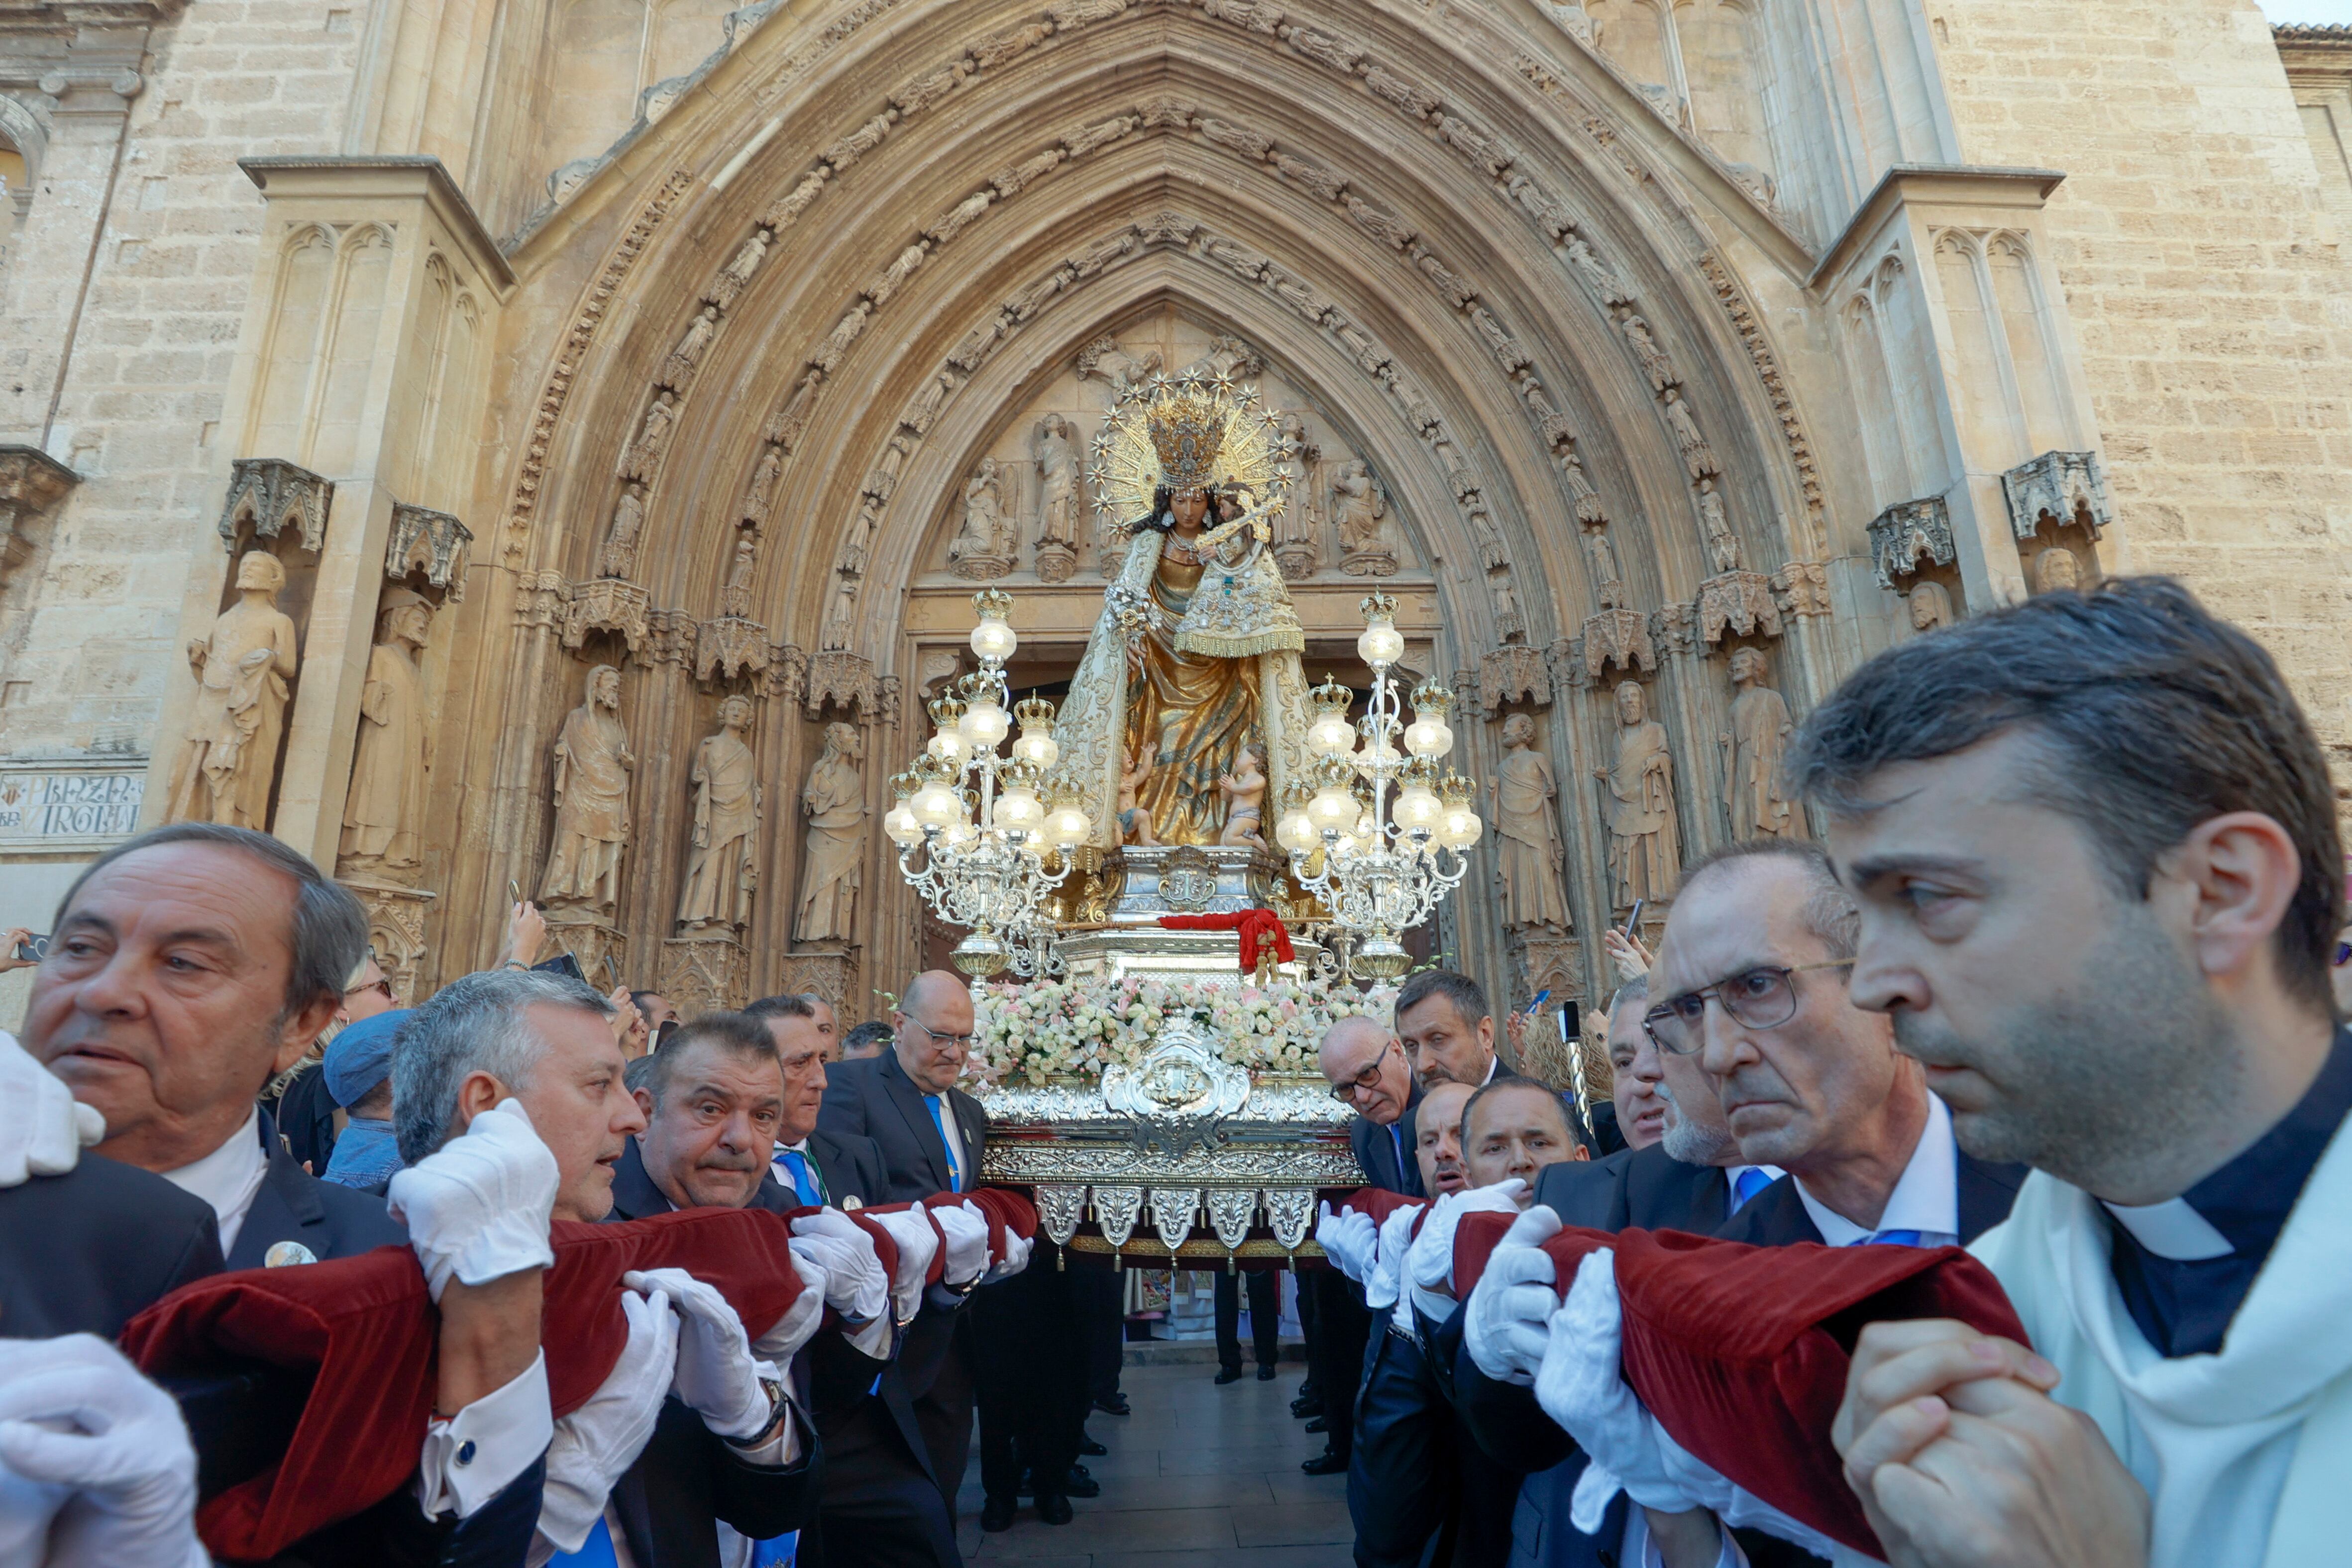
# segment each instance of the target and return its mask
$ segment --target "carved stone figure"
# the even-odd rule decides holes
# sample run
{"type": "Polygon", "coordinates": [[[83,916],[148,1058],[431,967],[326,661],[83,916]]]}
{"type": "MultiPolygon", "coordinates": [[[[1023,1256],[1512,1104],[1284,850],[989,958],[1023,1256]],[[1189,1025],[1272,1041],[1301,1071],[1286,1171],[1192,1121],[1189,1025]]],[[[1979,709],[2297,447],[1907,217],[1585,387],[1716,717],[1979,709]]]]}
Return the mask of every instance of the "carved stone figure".
{"type": "Polygon", "coordinates": [[[2057,591],[2074,591],[2079,590],[2081,582],[2080,564],[2071,550],[2060,546],[2045,549],[2036,556],[2033,564],[2033,592],[2037,594],[2057,591]]]}
{"type": "Polygon", "coordinates": [[[1183,373],[1237,382],[1255,377],[1263,373],[1264,362],[1255,349],[1238,338],[1221,336],[1213,340],[1206,353],[1199,360],[1185,367],[1183,373]]]}
{"type": "Polygon", "coordinates": [[[1781,781],[1781,764],[1793,733],[1793,723],[1782,695],[1766,683],[1766,658],[1758,649],[1742,647],[1732,652],[1729,664],[1735,695],[1730,712],[1731,730],[1719,737],[1725,756],[1725,793],[1734,841],[1760,837],[1804,837],[1804,819],[1781,781]]]}
{"type": "Polygon", "coordinates": [[[567,716],[552,748],[555,821],[549,860],[538,901],[548,908],[584,909],[610,915],[617,907],[622,861],[630,828],[627,792],[635,760],[619,715],[621,675],[617,668],[601,664],[590,671],[583,703],[567,716]]]}
{"type": "Polygon", "coordinates": [[[409,590],[393,587],[383,595],[378,612],[378,633],[361,696],[361,719],[341,833],[339,869],[347,872],[382,872],[409,881],[422,863],[421,832],[425,822],[427,774],[432,765],[433,734],[428,725],[424,678],[417,663],[428,638],[433,611],[429,601],[409,590]]]}
{"type": "Polygon", "coordinates": [[[722,613],[731,617],[745,617],[750,614],[753,576],[756,569],[757,534],[746,528],[739,536],[729,574],[722,589],[722,613]]]}
{"type": "Polygon", "coordinates": [[[619,471],[621,478],[650,481],[657,472],[677,411],[676,395],[667,388],[658,392],[653,404],[648,408],[636,440],[625,451],[619,471]]]}
{"type": "Polygon", "coordinates": [[[1661,392],[1676,383],[1677,379],[1665,355],[1656,343],[1645,319],[1639,315],[1627,314],[1619,320],[1620,329],[1650,379],[1654,392],[1661,392]]]}
{"type": "Polygon", "coordinates": [[[1584,530],[1583,538],[1599,607],[1604,611],[1623,607],[1623,590],[1612,547],[1604,526],[1591,526],[1584,530]]]}
{"type": "Polygon", "coordinates": [[[746,240],[721,271],[706,298],[723,308],[730,308],[755,274],[762,262],[772,237],[770,229],[761,226],[746,240]]]}
{"type": "Polygon", "coordinates": [[[740,927],[749,923],[757,883],[757,841],[763,803],[755,758],[744,737],[753,716],[751,700],[740,695],[727,697],[718,710],[719,730],[698,743],[689,777],[695,792],[692,840],[677,918],[679,930],[715,925],[740,927]]]}
{"type": "Polygon", "coordinates": [[[950,569],[959,576],[976,580],[1003,576],[1014,563],[1015,524],[1006,514],[1001,467],[993,458],[984,458],[964,487],[965,517],[961,528],[949,545],[950,569]]]}
{"type": "Polygon", "coordinates": [[[1681,858],[1677,813],[1673,792],[1673,765],[1664,727],[1646,715],[1646,695],[1639,683],[1628,679],[1615,688],[1615,706],[1620,728],[1611,766],[1594,771],[1604,786],[1604,819],[1611,837],[1610,851],[1613,905],[1629,909],[1635,900],[1658,901],[1672,895],[1681,858]]]}
{"type": "Polygon", "coordinates": [[[1364,461],[1353,458],[1338,469],[1331,479],[1332,514],[1339,531],[1342,556],[1340,569],[1350,575],[1391,576],[1397,570],[1397,557],[1383,527],[1387,506],[1385,495],[1364,461]]]}
{"type": "Polygon", "coordinates": [[[633,577],[645,517],[644,489],[640,484],[627,485],[615,507],[608,535],[600,558],[599,574],[604,577],[626,580],[633,577]]]}
{"type": "Polygon", "coordinates": [[[1053,583],[1066,580],[1075,567],[1080,526],[1079,461],[1076,435],[1070,423],[1059,414],[1049,413],[1036,425],[1032,445],[1039,483],[1039,529],[1036,549],[1036,567],[1040,580],[1053,583]]]}
{"type": "Polygon", "coordinates": [[[1319,452],[1310,444],[1303,418],[1295,412],[1283,414],[1280,426],[1281,467],[1288,481],[1282,505],[1272,519],[1274,530],[1273,548],[1277,564],[1286,580],[1299,580],[1310,576],[1320,563],[1307,476],[1312,465],[1319,457],[1319,452]]]}
{"type": "Polygon", "coordinates": [[[1689,477],[1694,480],[1720,473],[1720,465],[1698,428],[1687,403],[1684,402],[1678,388],[1669,385],[1664,392],[1664,413],[1675,437],[1689,477]]]}
{"type": "Polygon", "coordinates": [[[276,607],[286,577],[282,564],[268,551],[253,550],[241,557],[236,574],[237,602],[221,614],[205,637],[190,642],[186,654],[199,680],[171,784],[167,820],[209,821],[265,831],[290,679],[298,673],[297,633],[292,619],[276,607]]]}
{"type": "Polygon", "coordinates": [[[867,809],[861,770],[862,743],[854,726],[837,721],[826,727],[824,750],[811,769],[801,798],[808,820],[801,892],[793,923],[793,936],[799,942],[849,941],[854,937],[856,906],[861,884],[867,809]]]}
{"type": "Polygon", "coordinates": [[[1619,277],[1612,267],[1599,256],[1583,239],[1572,235],[1564,240],[1563,250],[1567,260],[1604,304],[1614,305],[1627,302],[1629,298],[1619,277]]]}
{"type": "Polygon", "coordinates": [[[833,605],[829,610],[822,632],[822,650],[828,652],[847,650],[855,629],[859,582],[856,576],[837,575],[833,605]]]}
{"type": "Polygon", "coordinates": [[[1079,350],[1076,369],[1081,379],[1097,379],[1108,384],[1115,393],[1140,384],[1146,378],[1163,368],[1163,358],[1156,348],[1139,357],[1128,352],[1113,339],[1106,337],[1093,340],[1079,350]]]}
{"type": "Polygon", "coordinates": [[[706,306],[665,361],[658,380],[658,384],[682,391],[689,385],[716,333],[719,312],[716,306],[706,306]]]}
{"type": "Polygon", "coordinates": [[[1916,632],[1926,632],[1950,624],[1955,617],[1948,591],[1938,582],[1927,579],[1916,583],[1908,596],[1909,621],[1916,632]]]}
{"type": "Polygon", "coordinates": [[[1516,592],[1507,575],[1498,575],[1490,580],[1490,589],[1497,631],[1502,639],[1508,640],[1525,635],[1526,625],[1517,605],[1516,592]]]}
{"type": "Polygon", "coordinates": [[[764,525],[769,517],[774,489],[781,473],[782,455],[780,448],[772,445],[765,448],[746,491],[741,515],[744,521],[755,525],[764,525]]]}
{"type": "Polygon", "coordinates": [[[1565,852],[1558,818],[1556,781],[1549,758],[1535,747],[1536,727],[1532,716],[1523,713],[1508,716],[1501,728],[1505,757],[1489,787],[1497,837],[1497,876],[1501,890],[1502,919],[1507,929],[1548,928],[1566,932],[1571,924],[1562,883],[1565,852]]]}
{"type": "Polygon", "coordinates": [[[1738,570],[1740,560],[1739,540],[1728,523],[1724,501],[1712,478],[1701,478],[1697,484],[1696,499],[1710,559],[1717,573],[1738,570]]]}

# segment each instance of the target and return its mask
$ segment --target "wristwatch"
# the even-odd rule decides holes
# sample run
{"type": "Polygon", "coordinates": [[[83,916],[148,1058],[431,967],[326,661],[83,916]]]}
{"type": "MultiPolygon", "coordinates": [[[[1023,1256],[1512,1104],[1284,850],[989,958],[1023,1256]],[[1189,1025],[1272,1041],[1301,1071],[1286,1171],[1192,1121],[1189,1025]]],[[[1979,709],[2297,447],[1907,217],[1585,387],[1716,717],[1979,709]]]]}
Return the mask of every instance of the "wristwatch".
{"type": "Polygon", "coordinates": [[[729,1437],[725,1439],[731,1446],[743,1449],[758,1448],[772,1440],[785,1413],[787,1399],[785,1385],[780,1379],[761,1376],[759,1380],[770,1401],[769,1418],[755,1435],[747,1438],[729,1437]]]}

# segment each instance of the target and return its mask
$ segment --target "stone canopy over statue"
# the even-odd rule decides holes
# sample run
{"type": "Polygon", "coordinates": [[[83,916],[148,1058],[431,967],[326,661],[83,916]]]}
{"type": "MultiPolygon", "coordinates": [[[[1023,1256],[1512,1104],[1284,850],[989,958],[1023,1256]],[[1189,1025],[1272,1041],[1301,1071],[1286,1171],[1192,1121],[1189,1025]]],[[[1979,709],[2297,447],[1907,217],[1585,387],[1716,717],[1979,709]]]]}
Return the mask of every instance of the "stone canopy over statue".
{"type": "Polygon", "coordinates": [[[1227,379],[1156,377],[1121,394],[1095,440],[1092,478],[1107,536],[1129,546],[1061,712],[1059,779],[1077,793],[1103,848],[1128,840],[1172,845],[1216,843],[1224,831],[1228,795],[1218,781],[1234,774],[1247,746],[1265,747],[1268,800],[1307,775],[1307,712],[1302,627],[1269,546],[1286,484],[1278,416],[1227,379]],[[1123,778],[1149,832],[1120,827],[1123,778]]]}

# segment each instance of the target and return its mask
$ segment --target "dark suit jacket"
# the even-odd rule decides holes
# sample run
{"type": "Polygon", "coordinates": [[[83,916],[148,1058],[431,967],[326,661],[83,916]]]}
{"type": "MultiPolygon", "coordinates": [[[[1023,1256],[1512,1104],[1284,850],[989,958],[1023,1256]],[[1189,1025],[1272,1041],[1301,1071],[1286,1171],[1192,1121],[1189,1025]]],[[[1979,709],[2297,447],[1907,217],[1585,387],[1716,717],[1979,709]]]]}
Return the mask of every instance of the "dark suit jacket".
{"type": "MultiPolygon", "coordinates": [[[[714,1521],[721,1520],[750,1539],[767,1539],[802,1528],[814,1511],[822,1458],[816,1435],[803,1429],[803,1458],[787,1467],[753,1465],[740,1449],[709,1430],[698,1414],[672,1396],[665,1401],[653,1438],[613,1490],[612,1500],[638,1568],[717,1568],[719,1554],[714,1521]]],[[[636,1139],[630,1139],[614,1171],[610,1224],[672,1212],[675,1207],[647,1173],[636,1139]]],[[[765,1173],[760,1193],[775,1202],[791,1197],[765,1173]]]]}
{"type": "Polygon", "coordinates": [[[1351,1145],[1358,1162],[1373,1187],[1413,1197],[1425,1197],[1415,1154],[1417,1113],[1423,1094],[1417,1082],[1395,1127],[1402,1139],[1402,1161],[1399,1161],[1397,1137],[1392,1137],[1389,1127],[1378,1124],[1359,1114],[1349,1124],[1351,1145]]]}
{"type": "MultiPolygon", "coordinates": [[[[1804,1207],[1792,1178],[1784,1176],[1759,1193],[1715,1233],[1725,1239],[1763,1247],[1822,1242],[1822,1238],[1804,1207]]],[[[1957,1151],[1956,1179],[1960,1244],[1964,1246],[2007,1218],[2028,1166],[1981,1162],[1961,1150],[1957,1151]]]]}
{"type": "Polygon", "coordinates": [[[0,1337],[37,1339],[86,1332],[113,1341],[130,1318],[174,1289],[223,1270],[212,1206],[151,1172],[85,1153],[72,1171],[0,1190],[0,1337]]]}
{"type": "MultiPolygon", "coordinates": [[[[819,1128],[809,1133],[807,1153],[825,1198],[832,1207],[842,1207],[852,1198],[860,1206],[885,1201],[877,1196],[887,1186],[880,1148],[870,1137],[831,1134],[819,1128]]],[[[774,1176],[772,1160],[770,1182],[763,1185],[752,1205],[782,1213],[799,1206],[798,1194],[774,1176]],[[780,1202],[768,1201],[772,1186],[780,1202]]]]}
{"type": "Polygon", "coordinates": [[[231,1270],[262,1267],[268,1249],[279,1241],[294,1241],[307,1248],[318,1261],[348,1257],[384,1245],[407,1246],[406,1230],[390,1217],[382,1197],[318,1179],[301,1169],[279,1141],[273,1118],[266,1111],[260,1116],[260,1134],[268,1156],[268,1170],[226,1262],[231,1270]]]}
{"type": "MultiPolygon", "coordinates": [[[[877,1057],[831,1063],[820,1116],[820,1129],[837,1137],[872,1139],[882,1157],[885,1188],[881,1193],[865,1195],[868,1202],[888,1203],[918,1200],[954,1187],[947,1153],[920,1088],[905,1073],[894,1051],[886,1050],[877,1057]]],[[[976,1098],[951,1087],[944,1097],[958,1123],[965,1166],[962,1191],[977,1186],[988,1118],[976,1098]]]]}

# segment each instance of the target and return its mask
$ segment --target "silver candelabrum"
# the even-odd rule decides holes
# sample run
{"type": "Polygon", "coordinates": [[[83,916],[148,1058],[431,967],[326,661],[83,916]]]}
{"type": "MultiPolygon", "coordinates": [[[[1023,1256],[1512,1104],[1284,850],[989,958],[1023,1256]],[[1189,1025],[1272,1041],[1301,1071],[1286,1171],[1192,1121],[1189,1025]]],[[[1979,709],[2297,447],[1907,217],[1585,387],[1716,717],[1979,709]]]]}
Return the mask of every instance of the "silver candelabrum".
{"type": "Polygon", "coordinates": [[[884,830],[898,846],[900,872],[943,921],[969,930],[951,956],[958,968],[979,980],[1006,970],[1033,977],[1053,967],[1052,931],[1044,903],[1068,873],[1071,851],[1089,838],[1093,823],[1074,795],[1040,796],[1041,784],[1059,756],[1053,705],[1034,696],[1012,705],[1003,667],[1019,643],[1007,620],[1013,599],[1001,590],[987,589],[971,596],[980,619],[969,641],[982,665],[929,705],[936,730],[910,768],[892,779],[898,803],[884,819],[884,830]],[[1007,752],[999,751],[1017,720],[1020,729],[1007,752]]]}
{"type": "Polygon", "coordinates": [[[1366,713],[1352,724],[1347,715],[1356,694],[1330,680],[1307,693],[1317,714],[1307,738],[1315,757],[1312,782],[1293,782],[1286,790],[1275,838],[1289,853],[1296,881],[1325,904],[1351,975],[1369,980],[1394,979],[1412,966],[1400,936],[1426,920],[1467,873],[1466,852],[1484,831],[1467,780],[1440,767],[1454,747],[1452,692],[1431,682],[1412,692],[1412,722],[1403,721],[1403,695],[1390,672],[1405,650],[1391,596],[1377,591],[1361,601],[1366,624],[1357,647],[1374,675],[1366,713]]]}

